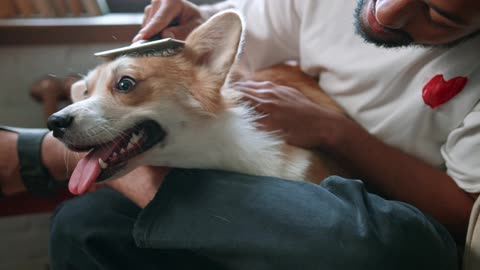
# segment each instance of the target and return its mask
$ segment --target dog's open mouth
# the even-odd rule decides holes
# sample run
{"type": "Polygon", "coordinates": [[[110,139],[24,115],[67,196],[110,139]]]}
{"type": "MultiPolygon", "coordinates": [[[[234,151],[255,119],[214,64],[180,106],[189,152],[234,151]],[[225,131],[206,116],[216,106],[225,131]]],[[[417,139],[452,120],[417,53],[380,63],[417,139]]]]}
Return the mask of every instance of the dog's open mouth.
{"type": "Polygon", "coordinates": [[[164,139],[166,134],[159,124],[152,120],[148,120],[138,124],[132,128],[122,132],[122,135],[107,143],[95,146],[77,165],[71,176],[69,183],[69,190],[74,194],[83,194],[91,186],[93,182],[98,182],[107,179],[112,176],[121,169],[126,166],[129,160],[138,155],[146,151],[164,139]]]}

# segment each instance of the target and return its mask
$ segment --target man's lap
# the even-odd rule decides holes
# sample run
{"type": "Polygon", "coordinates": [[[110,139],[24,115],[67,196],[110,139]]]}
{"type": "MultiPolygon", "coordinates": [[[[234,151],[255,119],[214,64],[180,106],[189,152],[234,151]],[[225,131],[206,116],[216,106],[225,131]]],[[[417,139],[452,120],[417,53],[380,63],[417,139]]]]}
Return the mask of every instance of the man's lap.
{"type": "Polygon", "coordinates": [[[81,270],[92,269],[114,269],[118,270],[125,269],[191,269],[191,265],[204,265],[211,269],[220,269],[202,257],[187,250],[158,250],[137,248],[133,239],[132,232],[136,217],[141,209],[121,194],[107,187],[106,187],[65,202],[56,209],[52,219],[50,245],[50,258],[52,269],[77,269],[81,270]]]}
{"type": "Polygon", "coordinates": [[[152,203],[143,211],[119,194],[108,188],[76,198],[60,207],[53,219],[51,248],[52,261],[65,264],[74,257],[70,248],[60,247],[67,241],[87,255],[82,261],[89,259],[96,265],[109,269],[130,269],[125,263],[114,265],[119,255],[125,254],[134,265],[142,263],[154,269],[169,263],[173,265],[191,262],[193,266],[205,263],[207,258],[230,269],[291,269],[294,265],[307,269],[350,269],[353,265],[358,269],[414,269],[455,269],[455,245],[444,228],[413,207],[403,203],[388,201],[366,192],[361,182],[334,177],[328,178],[319,186],[306,183],[287,181],[264,177],[255,177],[217,171],[175,170],[167,179],[152,203]]]}

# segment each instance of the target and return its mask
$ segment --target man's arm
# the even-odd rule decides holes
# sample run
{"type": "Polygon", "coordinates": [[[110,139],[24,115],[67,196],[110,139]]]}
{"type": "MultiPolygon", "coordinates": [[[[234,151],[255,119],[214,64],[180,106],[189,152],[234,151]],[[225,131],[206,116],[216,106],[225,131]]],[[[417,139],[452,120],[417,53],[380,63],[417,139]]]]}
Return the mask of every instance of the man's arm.
{"type": "Polygon", "coordinates": [[[343,134],[343,138],[335,143],[332,148],[341,160],[347,162],[358,176],[390,199],[402,201],[412,204],[441,222],[459,242],[464,242],[467,230],[470,214],[474,201],[472,196],[459,188],[451,177],[443,171],[433,167],[427,163],[386,144],[359,127],[354,125],[346,125],[343,134]]]}

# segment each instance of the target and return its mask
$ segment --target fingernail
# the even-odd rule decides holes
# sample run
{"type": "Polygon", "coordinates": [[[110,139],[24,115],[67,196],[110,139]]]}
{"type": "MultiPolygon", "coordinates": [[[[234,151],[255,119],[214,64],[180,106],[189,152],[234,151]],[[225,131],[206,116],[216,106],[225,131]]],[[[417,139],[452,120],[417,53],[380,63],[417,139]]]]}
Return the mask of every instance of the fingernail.
{"type": "Polygon", "coordinates": [[[164,38],[175,38],[175,36],[173,32],[167,31],[163,33],[164,38]]]}
{"type": "Polygon", "coordinates": [[[129,46],[137,46],[142,44],[148,41],[146,40],[141,39],[136,41],[135,41],[129,46]]]}
{"type": "Polygon", "coordinates": [[[141,36],[140,34],[137,34],[133,39],[132,41],[134,42],[138,40],[141,36]]]}

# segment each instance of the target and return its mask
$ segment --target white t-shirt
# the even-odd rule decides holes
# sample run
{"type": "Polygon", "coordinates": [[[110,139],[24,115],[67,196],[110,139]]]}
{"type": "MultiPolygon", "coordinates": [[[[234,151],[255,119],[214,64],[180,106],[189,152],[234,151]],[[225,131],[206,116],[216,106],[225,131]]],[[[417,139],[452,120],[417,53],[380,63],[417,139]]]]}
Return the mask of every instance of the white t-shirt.
{"type": "MultiPolygon", "coordinates": [[[[372,134],[386,143],[422,159],[436,167],[444,170],[455,180],[459,187],[470,193],[480,193],[480,35],[451,49],[414,47],[390,49],[380,48],[364,42],[355,32],[354,19],[355,0],[231,0],[246,17],[247,33],[242,61],[254,70],[287,60],[298,60],[305,72],[319,77],[319,85],[346,110],[349,115],[372,134]],[[459,93],[440,106],[433,109],[425,104],[421,90],[437,75],[443,75],[446,81],[458,77],[464,77],[469,80],[459,93]]],[[[430,82],[446,91],[454,89],[449,83],[430,82]]]]}

